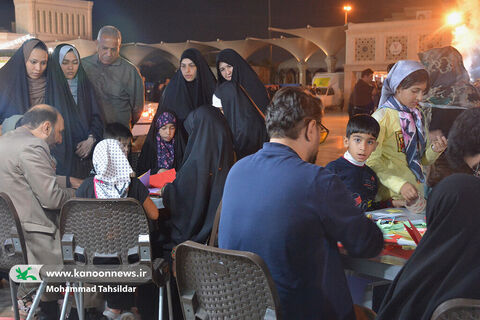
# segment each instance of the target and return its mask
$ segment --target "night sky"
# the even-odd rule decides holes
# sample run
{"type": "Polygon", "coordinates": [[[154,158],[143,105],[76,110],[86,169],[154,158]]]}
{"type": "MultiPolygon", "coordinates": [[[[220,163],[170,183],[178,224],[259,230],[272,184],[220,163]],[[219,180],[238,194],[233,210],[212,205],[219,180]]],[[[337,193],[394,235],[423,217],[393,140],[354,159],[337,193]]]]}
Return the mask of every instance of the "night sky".
{"type": "MultiPolygon", "coordinates": [[[[231,40],[243,39],[248,36],[257,37],[268,37],[268,0],[107,0],[96,0],[93,7],[93,24],[94,38],[100,27],[106,24],[115,25],[121,30],[124,42],[138,42],[153,43],[162,41],[167,42],[182,42],[186,40],[211,41],[218,39],[231,40]]],[[[304,27],[309,24],[315,27],[342,25],[344,21],[343,1],[335,0],[270,0],[272,26],[283,28],[293,28],[304,27]]],[[[348,2],[354,7],[349,16],[349,22],[359,22],[380,21],[391,16],[392,12],[401,12],[403,7],[424,5],[431,5],[435,2],[446,3],[450,0],[356,0],[348,2]]],[[[10,30],[11,21],[14,21],[14,11],[13,0],[0,0],[0,28],[10,30]]],[[[279,36],[274,32],[271,36],[279,36]]]]}

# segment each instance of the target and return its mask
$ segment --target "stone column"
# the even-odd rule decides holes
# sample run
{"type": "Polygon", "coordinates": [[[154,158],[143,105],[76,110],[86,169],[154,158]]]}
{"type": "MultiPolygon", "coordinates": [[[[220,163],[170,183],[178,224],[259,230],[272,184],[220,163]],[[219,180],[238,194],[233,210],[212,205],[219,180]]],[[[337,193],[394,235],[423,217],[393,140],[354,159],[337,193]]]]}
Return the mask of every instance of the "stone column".
{"type": "Polygon", "coordinates": [[[327,55],[327,58],[326,56],[325,60],[327,67],[327,72],[332,73],[336,72],[335,71],[335,70],[337,59],[336,57],[331,55],[327,55]]]}
{"type": "Polygon", "coordinates": [[[297,63],[297,65],[299,72],[299,83],[303,86],[307,85],[306,80],[307,63],[305,61],[301,61],[297,63]]]}
{"type": "Polygon", "coordinates": [[[41,30],[36,30],[37,24],[36,25],[37,20],[35,2],[31,0],[14,0],[15,12],[16,33],[32,34],[33,35],[41,30]]]}
{"type": "Polygon", "coordinates": [[[86,31],[86,35],[85,39],[90,40],[93,38],[95,41],[97,36],[98,35],[93,35],[92,32],[92,13],[93,1],[88,1],[87,11],[86,18],[86,24],[87,26],[86,31]]]}

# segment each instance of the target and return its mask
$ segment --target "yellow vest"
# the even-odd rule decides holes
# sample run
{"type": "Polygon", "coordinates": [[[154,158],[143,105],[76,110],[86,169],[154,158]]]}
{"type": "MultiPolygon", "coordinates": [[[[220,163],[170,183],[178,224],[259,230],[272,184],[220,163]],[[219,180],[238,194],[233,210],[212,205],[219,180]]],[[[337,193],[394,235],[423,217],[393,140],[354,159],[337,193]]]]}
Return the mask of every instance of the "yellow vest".
{"type": "MultiPolygon", "coordinates": [[[[367,165],[373,169],[377,175],[379,180],[379,188],[376,199],[378,201],[388,200],[390,198],[394,200],[403,199],[400,193],[400,189],[407,181],[416,187],[420,196],[424,196],[424,185],[418,181],[413,173],[408,166],[406,155],[404,152],[405,146],[399,118],[399,112],[389,108],[380,108],[372,116],[377,120],[380,125],[380,132],[377,140],[378,145],[367,161],[367,165]]],[[[426,148],[421,160],[422,165],[428,165],[434,162],[441,155],[432,150],[428,135],[427,127],[425,128],[426,148]]]]}

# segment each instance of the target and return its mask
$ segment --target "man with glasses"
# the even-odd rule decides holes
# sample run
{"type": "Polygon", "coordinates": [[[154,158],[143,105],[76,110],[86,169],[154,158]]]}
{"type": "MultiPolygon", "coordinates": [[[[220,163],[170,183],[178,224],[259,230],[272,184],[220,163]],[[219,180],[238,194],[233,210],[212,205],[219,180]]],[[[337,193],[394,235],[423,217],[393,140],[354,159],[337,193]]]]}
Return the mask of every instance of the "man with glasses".
{"type": "Polygon", "coordinates": [[[325,140],[328,131],[321,125],[321,102],[313,96],[297,88],[286,87],[276,93],[267,111],[266,120],[267,131],[271,139],[256,153],[240,160],[230,170],[224,189],[222,209],[219,228],[219,244],[220,248],[249,251],[258,254],[268,266],[279,294],[282,317],[286,319],[355,319],[352,301],[345,277],[337,245],[340,241],[350,255],[358,257],[374,257],[383,249],[383,235],[377,226],[363,215],[361,210],[355,206],[350,193],[340,179],[324,168],[314,164],[320,142],[325,140]]]}
{"type": "Polygon", "coordinates": [[[465,111],[458,116],[450,129],[448,137],[447,158],[453,168],[461,169],[467,165],[475,176],[480,177],[480,108],[472,108],[465,111]]]}

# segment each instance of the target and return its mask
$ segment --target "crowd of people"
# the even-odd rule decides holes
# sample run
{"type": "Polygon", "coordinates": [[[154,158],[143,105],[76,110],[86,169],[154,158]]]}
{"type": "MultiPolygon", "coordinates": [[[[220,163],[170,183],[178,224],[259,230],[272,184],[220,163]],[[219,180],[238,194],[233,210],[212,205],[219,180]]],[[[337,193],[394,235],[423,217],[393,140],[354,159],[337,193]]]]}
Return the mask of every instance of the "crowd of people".
{"type": "MultiPolygon", "coordinates": [[[[452,47],[433,49],[420,54],[420,61],[400,60],[390,70],[383,84],[376,112],[372,99],[376,89],[366,86],[373,73],[367,68],[355,89],[359,94],[352,103],[344,141],[346,154],[324,167],[315,164],[318,147],[327,137],[328,131],[322,124],[323,111],[320,100],[301,88],[283,87],[270,99],[265,87],[247,61],[231,48],[220,51],[216,60],[217,78],[198,49],[186,49],[181,56],[178,70],[162,90],[157,109],[136,164],[132,166],[131,155],[132,127],[140,117],[144,102],[143,81],[136,67],[119,55],[122,34],[115,27],[105,26],[99,30],[96,54],[82,59],[74,46],[60,43],[50,55],[45,44],[37,39],[27,40],[0,71],[0,121],[2,128],[0,139],[0,191],[9,195],[20,217],[30,264],[63,264],[58,226],[58,213],[64,203],[73,197],[105,199],[130,197],[139,201],[152,224],[151,241],[154,254],[170,260],[175,247],[188,239],[205,244],[209,239],[216,214],[220,213],[218,247],[257,253],[265,262],[273,278],[280,300],[280,313],[284,319],[354,319],[361,316],[358,308],[354,306],[342,265],[338,242],[350,256],[367,258],[377,256],[383,249],[383,235],[375,223],[366,217],[365,211],[388,207],[406,207],[413,213],[426,212],[428,229],[415,252],[390,287],[378,312],[378,319],[429,319],[436,306],[449,298],[480,298],[474,270],[477,237],[475,216],[470,209],[479,201],[480,149],[480,94],[470,82],[460,54],[452,47]],[[152,174],[176,170],[176,179],[159,190],[166,210],[160,213],[146,188],[137,177],[149,170],[152,174]],[[449,62],[449,68],[439,69],[439,59],[449,62]]],[[[156,291],[147,288],[136,294],[107,295],[103,313],[109,320],[129,316],[150,320],[155,313],[156,291]]],[[[58,295],[45,294],[40,305],[39,317],[46,319],[58,318],[58,295]]],[[[23,286],[18,297],[28,296],[29,286],[23,286]]],[[[175,317],[182,317],[176,296],[175,317]]]]}

